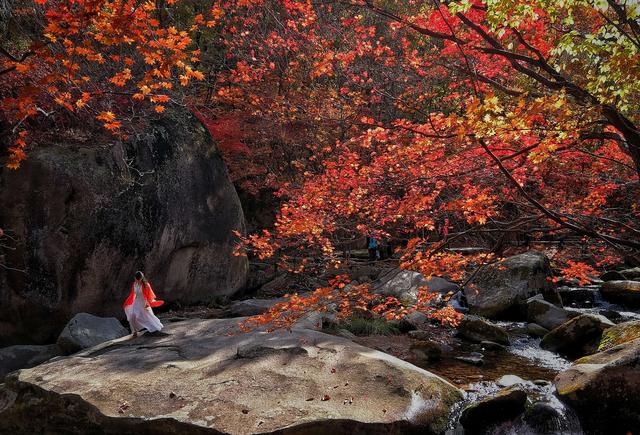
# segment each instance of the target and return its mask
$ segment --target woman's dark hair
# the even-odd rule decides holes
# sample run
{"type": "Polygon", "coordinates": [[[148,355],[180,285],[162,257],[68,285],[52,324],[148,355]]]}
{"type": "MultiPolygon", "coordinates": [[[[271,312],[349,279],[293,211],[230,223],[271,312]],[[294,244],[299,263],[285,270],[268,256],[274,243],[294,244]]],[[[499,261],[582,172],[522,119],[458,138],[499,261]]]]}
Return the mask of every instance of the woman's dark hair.
{"type": "Polygon", "coordinates": [[[138,271],[136,272],[135,273],[135,278],[138,280],[143,280],[141,281],[146,282],[146,279],[143,273],[144,272],[138,271]]]}

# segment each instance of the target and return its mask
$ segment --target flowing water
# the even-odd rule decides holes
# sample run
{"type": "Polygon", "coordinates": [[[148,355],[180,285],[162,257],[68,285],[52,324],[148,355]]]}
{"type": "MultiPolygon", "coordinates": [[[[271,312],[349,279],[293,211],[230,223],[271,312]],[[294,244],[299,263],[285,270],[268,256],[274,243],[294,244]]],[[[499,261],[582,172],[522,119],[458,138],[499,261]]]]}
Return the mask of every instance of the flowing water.
{"type": "MultiPolygon", "coordinates": [[[[552,382],[556,375],[570,366],[571,362],[556,354],[540,348],[540,339],[528,336],[525,332],[526,323],[512,322],[495,322],[500,326],[508,330],[512,338],[512,344],[505,350],[495,350],[483,349],[481,345],[455,340],[447,343],[453,348],[448,357],[436,362],[416,362],[422,367],[447,379],[465,391],[465,399],[454,412],[447,435],[459,435],[468,434],[458,421],[463,409],[469,405],[495,393],[515,380],[519,387],[527,392],[528,400],[527,411],[513,420],[505,422],[491,428],[488,434],[495,435],[542,435],[555,434],[580,435],[584,433],[574,412],[560,401],[555,392],[555,388],[552,382]],[[473,355],[482,354],[483,365],[476,366],[454,359],[456,356],[473,355]]],[[[603,300],[596,286],[566,290],[591,293],[593,297],[569,303],[564,308],[584,314],[602,314],[616,323],[633,320],[640,320],[640,313],[603,300]]]]}

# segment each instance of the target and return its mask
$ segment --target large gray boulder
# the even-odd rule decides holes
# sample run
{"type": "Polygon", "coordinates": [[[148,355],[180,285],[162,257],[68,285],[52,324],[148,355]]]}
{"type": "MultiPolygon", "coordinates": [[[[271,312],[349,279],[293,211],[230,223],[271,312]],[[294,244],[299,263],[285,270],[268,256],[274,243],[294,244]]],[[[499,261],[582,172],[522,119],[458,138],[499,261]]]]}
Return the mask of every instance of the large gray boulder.
{"type": "Polygon", "coordinates": [[[529,298],[538,294],[542,294],[545,300],[555,303],[561,303],[554,285],[550,280],[552,273],[549,259],[541,252],[533,251],[513,256],[482,268],[471,281],[464,290],[470,313],[480,315],[491,319],[520,317],[520,305],[529,298]]]}
{"type": "Polygon", "coordinates": [[[556,328],[570,319],[579,315],[579,313],[566,310],[541,299],[535,297],[527,300],[526,305],[527,317],[527,321],[537,324],[549,330],[556,328]]]}
{"type": "Polygon", "coordinates": [[[540,345],[544,349],[560,353],[570,358],[576,358],[594,353],[597,351],[599,345],[604,331],[616,325],[605,317],[600,315],[584,314],[570,320],[551,331],[542,338],[540,345]]]}
{"type": "Polygon", "coordinates": [[[398,269],[393,269],[380,277],[371,284],[371,292],[388,296],[393,296],[406,303],[414,303],[417,301],[418,293],[420,287],[426,287],[432,292],[443,295],[450,292],[454,293],[459,290],[459,286],[456,284],[443,278],[437,277],[425,278],[421,273],[414,271],[398,269]]]}
{"type": "Polygon", "coordinates": [[[604,282],[601,287],[601,292],[604,299],[611,302],[633,307],[640,307],[640,281],[619,280],[621,281],[612,281],[604,282]]]}
{"type": "Polygon", "coordinates": [[[306,433],[403,433],[411,431],[429,434],[444,432],[453,407],[462,397],[461,391],[438,376],[384,353],[358,345],[346,339],[298,327],[290,331],[237,333],[238,319],[192,320],[169,324],[165,329],[166,335],[144,335],[136,339],[101,346],[9,376],[7,384],[13,399],[0,414],[0,434],[10,429],[19,433],[63,432],[69,434],[92,433],[113,434],[132,433],[175,434],[229,433],[234,434],[267,433],[301,434],[306,433]]]}
{"type": "Polygon", "coordinates": [[[16,345],[3,348],[0,348],[0,384],[8,373],[12,372],[19,369],[30,368],[42,363],[54,357],[61,355],[61,350],[57,344],[51,345],[16,345]]]}
{"type": "Polygon", "coordinates": [[[206,130],[192,115],[172,112],[150,121],[151,125],[124,143],[108,136],[78,127],[64,135],[50,136],[50,142],[34,148],[18,171],[0,170],[0,228],[9,229],[17,241],[11,250],[0,252],[7,264],[27,273],[0,268],[0,345],[33,342],[45,343],[54,340],[69,318],[77,312],[90,312],[103,316],[124,316],[121,305],[127,295],[135,270],[145,271],[160,299],[184,303],[207,302],[242,291],[246,279],[247,259],[232,255],[237,239],[233,231],[244,232],[244,220],[240,202],[222,159],[206,130]]]}
{"type": "Polygon", "coordinates": [[[95,346],[101,343],[119,338],[129,334],[129,333],[116,318],[105,318],[99,317],[86,313],[79,313],[70,320],[60,334],[57,340],[57,344],[65,353],[70,354],[88,348],[95,346]]]}
{"type": "Polygon", "coordinates": [[[640,338],[595,354],[579,359],[567,370],[559,374],[554,381],[558,396],[576,411],[583,425],[590,433],[605,434],[620,434],[635,433],[640,426],[640,357],[640,338]]]}

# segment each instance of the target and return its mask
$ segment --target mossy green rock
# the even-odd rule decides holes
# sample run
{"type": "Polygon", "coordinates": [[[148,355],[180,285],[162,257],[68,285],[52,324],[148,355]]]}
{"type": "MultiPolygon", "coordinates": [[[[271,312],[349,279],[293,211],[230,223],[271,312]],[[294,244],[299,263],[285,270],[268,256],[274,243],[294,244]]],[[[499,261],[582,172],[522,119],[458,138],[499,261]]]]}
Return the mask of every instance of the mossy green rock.
{"type": "Polygon", "coordinates": [[[598,350],[599,351],[607,350],[620,344],[640,338],[640,321],[632,321],[619,324],[604,331],[602,337],[598,350]]]}

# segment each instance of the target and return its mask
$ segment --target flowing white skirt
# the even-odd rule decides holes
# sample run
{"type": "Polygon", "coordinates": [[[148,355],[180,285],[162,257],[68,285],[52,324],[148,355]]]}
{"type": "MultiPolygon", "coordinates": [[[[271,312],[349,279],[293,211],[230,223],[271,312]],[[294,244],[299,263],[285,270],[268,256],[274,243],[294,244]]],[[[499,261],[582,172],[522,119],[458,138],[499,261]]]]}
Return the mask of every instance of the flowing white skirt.
{"type": "Polygon", "coordinates": [[[132,332],[133,333],[137,332],[144,328],[146,328],[149,332],[153,332],[161,330],[163,326],[159,319],[154,314],[151,308],[145,308],[145,301],[144,297],[136,297],[133,304],[127,306],[124,310],[132,332]]]}

